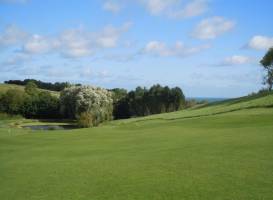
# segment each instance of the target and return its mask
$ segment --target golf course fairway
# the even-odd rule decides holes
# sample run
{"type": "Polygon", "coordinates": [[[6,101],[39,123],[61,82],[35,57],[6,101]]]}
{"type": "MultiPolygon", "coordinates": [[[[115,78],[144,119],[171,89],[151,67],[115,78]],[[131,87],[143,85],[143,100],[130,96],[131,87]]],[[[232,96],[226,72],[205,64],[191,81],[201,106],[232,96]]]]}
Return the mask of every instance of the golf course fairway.
{"type": "Polygon", "coordinates": [[[21,119],[2,119],[0,123],[0,200],[80,200],[181,200],[185,199],[200,200],[273,200],[273,95],[263,97],[251,98],[244,98],[233,101],[228,101],[206,107],[147,117],[124,120],[112,121],[95,128],[48,131],[36,131],[10,126],[21,119]]]}

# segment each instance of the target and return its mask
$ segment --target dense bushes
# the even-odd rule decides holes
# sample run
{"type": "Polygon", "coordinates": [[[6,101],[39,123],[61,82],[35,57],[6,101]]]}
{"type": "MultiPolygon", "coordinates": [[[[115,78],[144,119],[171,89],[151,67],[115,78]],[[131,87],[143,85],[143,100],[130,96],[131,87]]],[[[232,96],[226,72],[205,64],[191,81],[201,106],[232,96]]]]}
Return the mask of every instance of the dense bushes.
{"type": "Polygon", "coordinates": [[[20,90],[16,89],[10,89],[4,94],[0,98],[0,112],[4,112],[10,114],[17,115],[21,115],[27,118],[60,118],[59,109],[60,109],[59,98],[55,96],[53,96],[48,92],[43,91],[39,91],[34,83],[30,83],[25,87],[25,91],[20,90]]]}
{"type": "Polygon", "coordinates": [[[61,111],[64,116],[68,118],[77,119],[81,126],[85,124],[84,127],[92,126],[96,126],[100,123],[112,119],[113,105],[112,94],[107,90],[95,87],[87,86],[73,86],[68,88],[67,88],[62,91],[60,97],[61,107],[61,111]],[[87,125],[86,122],[90,122],[87,125]],[[83,121],[84,123],[80,123],[83,121]]]}
{"type": "Polygon", "coordinates": [[[131,91],[122,98],[115,102],[114,107],[114,115],[115,119],[128,118],[132,116],[144,116],[152,114],[156,114],[160,113],[176,111],[180,109],[184,106],[185,102],[185,98],[183,93],[181,89],[177,87],[173,88],[165,87],[158,85],[154,85],[149,89],[138,87],[133,91],[131,91]]]}

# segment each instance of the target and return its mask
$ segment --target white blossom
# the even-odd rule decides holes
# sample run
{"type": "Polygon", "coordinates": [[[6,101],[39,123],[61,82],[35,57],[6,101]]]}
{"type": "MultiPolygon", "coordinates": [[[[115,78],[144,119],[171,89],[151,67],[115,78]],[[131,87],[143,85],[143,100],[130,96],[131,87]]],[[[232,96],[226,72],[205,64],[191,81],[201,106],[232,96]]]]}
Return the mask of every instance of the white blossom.
{"type": "Polygon", "coordinates": [[[62,112],[72,117],[77,118],[81,113],[86,112],[90,113],[94,119],[96,124],[108,120],[112,119],[113,106],[112,93],[104,89],[98,87],[86,86],[72,86],[62,91],[61,96],[62,112]]]}

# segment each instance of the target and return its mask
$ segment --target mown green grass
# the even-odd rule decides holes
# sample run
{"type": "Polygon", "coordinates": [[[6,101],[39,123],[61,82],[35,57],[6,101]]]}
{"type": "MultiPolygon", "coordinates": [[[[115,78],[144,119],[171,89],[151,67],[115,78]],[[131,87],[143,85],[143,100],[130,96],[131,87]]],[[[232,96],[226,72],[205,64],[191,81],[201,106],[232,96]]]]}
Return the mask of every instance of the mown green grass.
{"type": "MultiPolygon", "coordinates": [[[[253,99],[246,99],[240,102],[231,104],[232,101],[195,110],[151,116],[150,117],[116,121],[95,128],[64,131],[35,131],[5,127],[0,128],[0,199],[9,200],[30,200],[34,199],[67,200],[89,199],[100,200],[135,200],[187,199],[200,200],[273,200],[273,115],[272,100],[272,95],[253,99]]],[[[9,121],[4,121],[7,126],[9,121]]]]}

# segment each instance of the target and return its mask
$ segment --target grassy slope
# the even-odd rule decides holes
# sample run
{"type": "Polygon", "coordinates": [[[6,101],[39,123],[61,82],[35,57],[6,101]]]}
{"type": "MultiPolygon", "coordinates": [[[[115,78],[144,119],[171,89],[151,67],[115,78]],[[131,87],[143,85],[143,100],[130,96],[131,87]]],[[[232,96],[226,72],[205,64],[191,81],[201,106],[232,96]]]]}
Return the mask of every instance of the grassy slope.
{"type": "Polygon", "coordinates": [[[200,117],[213,115],[225,113],[232,112],[245,109],[258,108],[273,107],[273,92],[267,95],[255,95],[238,98],[234,99],[226,100],[221,102],[217,102],[206,105],[204,105],[204,107],[193,109],[189,109],[176,112],[153,115],[141,118],[133,118],[125,120],[120,120],[121,123],[132,122],[144,121],[151,120],[159,119],[170,120],[200,117]]]}
{"type": "Polygon", "coordinates": [[[69,199],[75,200],[80,199],[114,199],[118,200],[149,199],[198,199],[207,200],[222,199],[271,200],[273,196],[273,107],[273,95],[264,97],[248,98],[228,101],[223,104],[215,105],[199,109],[120,121],[109,123],[98,128],[64,131],[43,132],[9,128],[5,127],[0,128],[0,198],[7,200],[17,200],[48,199],[52,200],[69,199]]]}
{"type": "Polygon", "coordinates": [[[8,90],[11,89],[15,89],[24,90],[24,86],[15,85],[11,84],[1,84],[0,82],[0,93],[4,93],[8,90]]]}
{"type": "MultiPolygon", "coordinates": [[[[7,90],[11,89],[15,89],[24,90],[24,86],[22,86],[11,84],[1,84],[0,82],[0,94],[2,94],[6,92],[7,90]]],[[[57,95],[59,95],[59,92],[52,91],[41,89],[38,90],[44,91],[48,91],[52,94],[57,95]]]]}

